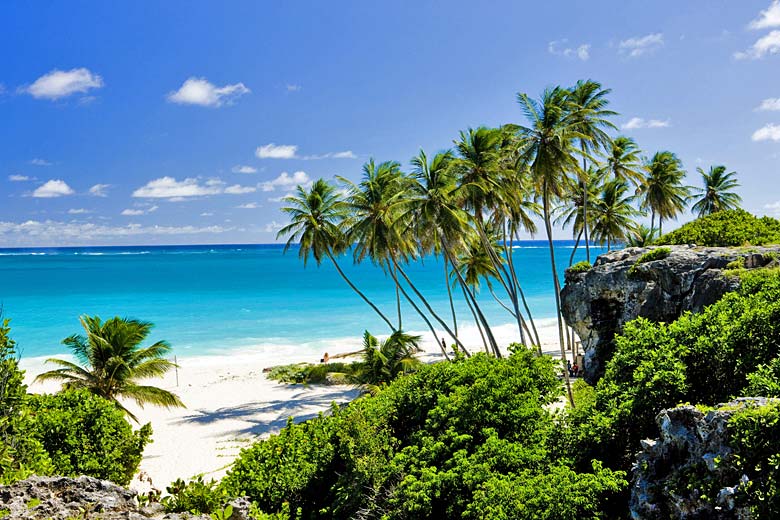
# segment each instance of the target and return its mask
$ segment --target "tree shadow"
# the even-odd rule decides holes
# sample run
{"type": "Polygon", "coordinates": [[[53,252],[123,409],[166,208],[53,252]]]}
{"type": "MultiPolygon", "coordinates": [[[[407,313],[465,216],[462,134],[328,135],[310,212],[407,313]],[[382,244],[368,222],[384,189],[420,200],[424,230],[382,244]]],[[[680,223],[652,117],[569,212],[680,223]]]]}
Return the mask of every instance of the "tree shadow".
{"type": "Polygon", "coordinates": [[[313,393],[304,390],[284,400],[262,401],[251,402],[212,410],[206,409],[198,409],[178,420],[176,424],[199,424],[204,425],[213,424],[226,420],[238,420],[250,423],[249,427],[233,430],[237,436],[243,435],[264,436],[277,431],[285,426],[289,417],[293,417],[294,422],[300,422],[317,417],[321,411],[327,414],[332,402],[343,403],[353,400],[361,394],[359,389],[346,389],[342,387],[324,392],[313,393]]]}

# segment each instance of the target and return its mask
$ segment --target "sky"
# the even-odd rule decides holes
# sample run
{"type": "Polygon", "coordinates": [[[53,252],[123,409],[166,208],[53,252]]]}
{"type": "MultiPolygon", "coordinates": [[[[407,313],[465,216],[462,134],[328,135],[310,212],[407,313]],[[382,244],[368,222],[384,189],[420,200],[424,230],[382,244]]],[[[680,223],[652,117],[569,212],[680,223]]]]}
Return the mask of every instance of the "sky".
{"type": "MultiPolygon", "coordinates": [[[[137,244],[271,243],[284,220],[280,200],[297,185],[337,175],[358,180],[365,160],[397,160],[406,166],[421,147],[430,153],[450,147],[461,129],[524,122],[516,97],[519,91],[536,97],[546,88],[590,78],[613,90],[609,97],[619,131],[636,139],[646,156],[663,149],[677,153],[689,173],[688,184],[700,185],[697,169],[720,163],[737,172],[745,208],[757,214],[780,215],[780,0],[657,0],[646,2],[618,0],[538,2],[330,1],[61,1],[0,3],[0,247],[137,244]]],[[[569,238],[569,232],[560,230],[556,238],[569,238]]]]}

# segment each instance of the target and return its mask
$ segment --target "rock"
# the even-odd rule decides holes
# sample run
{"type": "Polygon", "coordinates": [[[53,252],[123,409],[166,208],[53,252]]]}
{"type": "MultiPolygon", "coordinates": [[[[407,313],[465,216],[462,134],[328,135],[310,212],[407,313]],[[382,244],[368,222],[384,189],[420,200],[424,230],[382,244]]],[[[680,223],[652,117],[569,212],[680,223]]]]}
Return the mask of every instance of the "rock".
{"type": "Polygon", "coordinates": [[[636,520],[675,518],[737,519],[749,517],[749,511],[735,506],[734,497],[740,487],[747,485],[747,477],[734,474],[728,466],[719,467],[714,461],[726,459],[732,450],[729,444],[728,421],[734,413],[747,407],[763,406],[774,400],[763,398],[739,398],[705,413],[693,406],[688,405],[662,411],[656,418],[660,431],[660,438],[652,442],[644,441],[633,470],[630,504],[631,517],[636,520]],[[718,490],[709,497],[705,496],[704,486],[696,483],[717,485],[718,490]]]}
{"type": "MultiPolygon", "coordinates": [[[[132,520],[158,519],[162,520],[193,519],[210,520],[209,515],[165,514],[159,505],[151,504],[139,509],[135,492],[121,487],[108,481],[85,476],[76,478],[35,476],[8,486],[0,486],[0,509],[8,513],[1,518],[12,520],[20,519],[70,520],[75,519],[132,520]]],[[[241,520],[247,517],[237,516],[231,520],[241,520]]],[[[241,511],[249,511],[247,506],[241,511]]]]}
{"type": "Polygon", "coordinates": [[[566,272],[566,283],[561,293],[563,315],[569,325],[573,327],[582,342],[584,355],[584,379],[592,385],[603,373],[606,364],[614,352],[613,336],[620,331],[625,323],[638,317],[660,322],[672,322],[685,311],[698,312],[719,299],[726,293],[738,289],[740,279],[736,276],[724,276],[723,271],[730,262],[742,258],[746,268],[759,268],[775,263],[780,246],[745,248],[707,248],[692,246],[669,246],[671,252],[667,258],[637,264],[638,257],[654,248],[629,248],[600,255],[592,268],[583,272],[566,272]]]}

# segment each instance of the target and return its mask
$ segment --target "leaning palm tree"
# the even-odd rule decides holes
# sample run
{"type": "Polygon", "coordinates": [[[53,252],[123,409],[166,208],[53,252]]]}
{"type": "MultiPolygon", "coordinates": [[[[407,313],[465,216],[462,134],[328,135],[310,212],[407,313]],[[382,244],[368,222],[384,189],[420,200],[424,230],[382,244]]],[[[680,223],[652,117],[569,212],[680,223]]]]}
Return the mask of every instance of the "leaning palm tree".
{"type": "Polygon", "coordinates": [[[692,207],[692,211],[700,217],[720,211],[735,209],[739,207],[742,200],[740,196],[732,191],[735,188],[739,187],[739,183],[735,180],[736,172],[726,172],[726,167],[722,165],[711,166],[709,172],[705,172],[700,167],[696,169],[702,176],[704,186],[701,188],[694,188],[695,192],[694,197],[699,197],[697,201],[692,207]]]}
{"type": "Polygon", "coordinates": [[[162,357],[170,352],[170,345],[163,340],[146,347],[140,347],[154,326],[150,323],[132,319],[115,317],[104,322],[97,316],[81,316],[80,321],[86,335],[75,334],[63,340],[63,344],[72,350],[79,364],[53,357],[46,362],[61,367],[38,375],[36,381],[54,380],[63,382],[64,389],[85,389],[112,402],[137,423],[137,418],[120,403],[119,398],[132,399],[142,408],[146,404],[165,407],[185,407],[179,397],[170,392],[157,387],[140,384],[141,380],[162,376],[177,365],[162,357]]]}
{"type": "Polygon", "coordinates": [[[635,141],[631,138],[624,136],[618,136],[612,140],[608,148],[606,160],[605,169],[615,180],[620,180],[632,183],[636,186],[640,186],[644,178],[640,155],[640,151],[635,141]]]}
{"type": "MultiPolygon", "coordinates": [[[[547,235],[555,297],[560,346],[562,358],[566,359],[564,335],[564,325],[561,312],[560,292],[561,288],[555,258],[551,217],[553,203],[564,196],[569,186],[576,181],[571,178],[572,173],[577,180],[582,176],[577,157],[580,152],[573,146],[576,141],[589,138],[578,130],[579,120],[572,115],[572,106],[569,99],[569,92],[560,87],[545,90],[538,102],[529,98],[526,94],[518,94],[518,100],[525,115],[529,122],[529,126],[518,126],[519,143],[518,158],[520,163],[526,165],[531,173],[536,189],[537,196],[542,200],[542,215],[547,235]]],[[[562,370],[566,383],[570,403],[574,407],[574,401],[567,370],[562,370]]]]}
{"type": "Polygon", "coordinates": [[[324,180],[319,178],[308,190],[301,186],[297,187],[296,194],[285,197],[283,201],[289,205],[281,209],[291,217],[291,223],[281,229],[277,234],[277,238],[289,236],[284,249],[286,253],[294,243],[299,243],[299,255],[305,266],[311,255],[319,266],[324,258],[328,258],[333,264],[342,278],[374,311],[389,327],[393,331],[397,330],[390,321],[380,310],[350,279],[344,272],[335,258],[345,247],[341,225],[345,217],[345,205],[339,198],[334,187],[324,180]]]}
{"type": "Polygon", "coordinates": [[[655,218],[658,217],[658,233],[662,235],[662,226],[663,220],[674,219],[686,209],[690,188],[682,184],[686,173],[682,167],[681,162],[673,152],[665,151],[656,153],[645,165],[646,177],[638,189],[638,193],[641,197],[641,209],[651,211],[651,230],[655,230],[655,218]]]}
{"type": "Polygon", "coordinates": [[[593,237],[602,245],[606,244],[608,252],[614,243],[619,242],[626,242],[636,229],[636,224],[633,219],[638,213],[631,204],[635,196],[628,195],[629,187],[623,180],[612,180],[605,184],[600,195],[593,205],[593,237]]]}

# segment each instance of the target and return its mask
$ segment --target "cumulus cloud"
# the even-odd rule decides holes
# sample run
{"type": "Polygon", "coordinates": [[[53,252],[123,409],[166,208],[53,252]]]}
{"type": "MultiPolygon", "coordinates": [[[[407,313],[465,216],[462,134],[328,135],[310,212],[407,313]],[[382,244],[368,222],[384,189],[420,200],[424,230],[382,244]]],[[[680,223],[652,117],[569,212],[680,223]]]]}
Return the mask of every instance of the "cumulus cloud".
{"type": "Polygon", "coordinates": [[[287,172],[283,172],[275,179],[261,183],[260,186],[263,191],[268,192],[273,191],[278,188],[283,189],[291,189],[298,185],[306,185],[311,182],[309,175],[303,171],[297,171],[292,174],[287,172]]]}
{"type": "Polygon", "coordinates": [[[82,208],[72,208],[74,209],[69,209],[67,213],[73,215],[87,214],[92,212],[90,210],[82,208]]]}
{"type": "Polygon", "coordinates": [[[758,39],[747,51],[735,52],[734,57],[739,60],[743,60],[747,59],[754,60],[761,59],[767,56],[774,55],[780,53],[780,30],[775,30],[758,39]]]}
{"type": "Polygon", "coordinates": [[[266,225],[264,229],[265,232],[276,232],[281,229],[284,225],[273,220],[271,223],[266,224],[266,225]]]}
{"type": "Polygon", "coordinates": [[[14,182],[22,182],[34,180],[34,179],[28,176],[23,175],[19,174],[13,174],[8,176],[8,180],[14,182]]]}
{"type": "Polygon", "coordinates": [[[755,30],[776,27],[780,27],[780,0],[774,0],[766,10],[761,11],[758,18],[754,20],[749,24],[749,28],[755,30]]]}
{"type": "Polygon", "coordinates": [[[86,243],[98,240],[113,240],[124,237],[134,236],[217,234],[226,232],[234,229],[220,226],[211,226],[199,227],[190,225],[184,226],[161,226],[157,225],[143,226],[136,224],[130,224],[123,226],[101,225],[89,222],[65,222],[49,220],[43,221],[29,220],[24,222],[12,222],[0,221],[0,238],[7,239],[16,243],[27,243],[37,245],[79,243],[86,243]]]}
{"type": "Polygon", "coordinates": [[[769,98],[762,101],[760,105],[755,109],[758,111],[780,111],[780,98],[769,98]]]}
{"type": "Polygon", "coordinates": [[[264,159],[268,158],[273,159],[291,159],[296,158],[296,155],[298,147],[295,145],[277,145],[273,143],[269,143],[269,144],[257,147],[255,154],[258,158],[264,159]]]}
{"type": "Polygon", "coordinates": [[[221,190],[219,185],[213,182],[204,184],[200,184],[199,180],[195,178],[188,178],[178,181],[174,177],[165,176],[148,182],[147,184],[135,190],[132,194],[133,197],[140,198],[184,198],[219,194],[221,190]]]}
{"type": "Polygon", "coordinates": [[[107,197],[107,189],[111,186],[108,184],[95,184],[89,189],[89,193],[94,196],[103,197],[107,197]]]}
{"type": "Polygon", "coordinates": [[[179,104],[186,104],[210,107],[218,107],[231,104],[241,96],[251,92],[243,83],[239,83],[217,87],[204,78],[190,77],[182,85],[177,91],[170,92],[167,97],[168,101],[179,104]]]}
{"type": "Polygon", "coordinates": [[[235,195],[251,193],[257,191],[257,187],[250,186],[232,185],[225,188],[224,191],[225,194],[233,194],[235,195]]]}
{"type": "Polygon", "coordinates": [[[780,126],[770,123],[765,126],[755,131],[752,136],[752,140],[756,142],[769,140],[773,141],[778,142],[780,141],[780,126]]]}
{"type": "Polygon", "coordinates": [[[153,205],[148,207],[144,208],[139,207],[126,209],[121,212],[121,215],[126,216],[138,216],[147,214],[155,212],[160,207],[153,205]]]}
{"type": "Polygon", "coordinates": [[[35,158],[30,161],[30,164],[37,166],[50,166],[53,164],[52,163],[44,159],[40,158],[35,158]]]}
{"type": "Polygon", "coordinates": [[[63,196],[72,195],[74,191],[65,181],[57,179],[53,180],[50,180],[37,188],[32,194],[33,197],[40,198],[53,198],[63,196]]]}
{"type": "Polygon", "coordinates": [[[568,47],[568,39],[562,39],[549,42],[548,47],[548,53],[558,56],[563,56],[569,58],[576,58],[582,61],[587,61],[590,56],[590,52],[591,44],[581,44],[575,47],[568,47]]]}
{"type": "Polygon", "coordinates": [[[253,202],[249,202],[251,203],[249,203],[242,204],[236,207],[239,209],[256,209],[260,207],[257,203],[253,202]]]}
{"type": "Polygon", "coordinates": [[[619,54],[634,58],[639,57],[646,54],[651,53],[664,45],[664,38],[663,33],[654,33],[643,36],[630,38],[619,42],[618,47],[619,54]]]}
{"type": "Polygon", "coordinates": [[[245,165],[235,165],[231,170],[233,173],[252,174],[257,172],[257,169],[251,166],[245,165]]]}
{"type": "Polygon", "coordinates": [[[68,71],[64,71],[56,69],[38,78],[35,82],[28,86],[22,87],[20,90],[29,94],[38,99],[46,99],[55,100],[69,96],[78,93],[85,93],[92,89],[100,88],[104,86],[101,76],[93,73],[85,68],[76,68],[68,71]]]}
{"type": "Polygon", "coordinates": [[[626,123],[622,125],[622,128],[627,130],[649,128],[665,128],[670,126],[669,120],[665,120],[651,119],[647,120],[639,117],[633,117],[626,123]]]}

